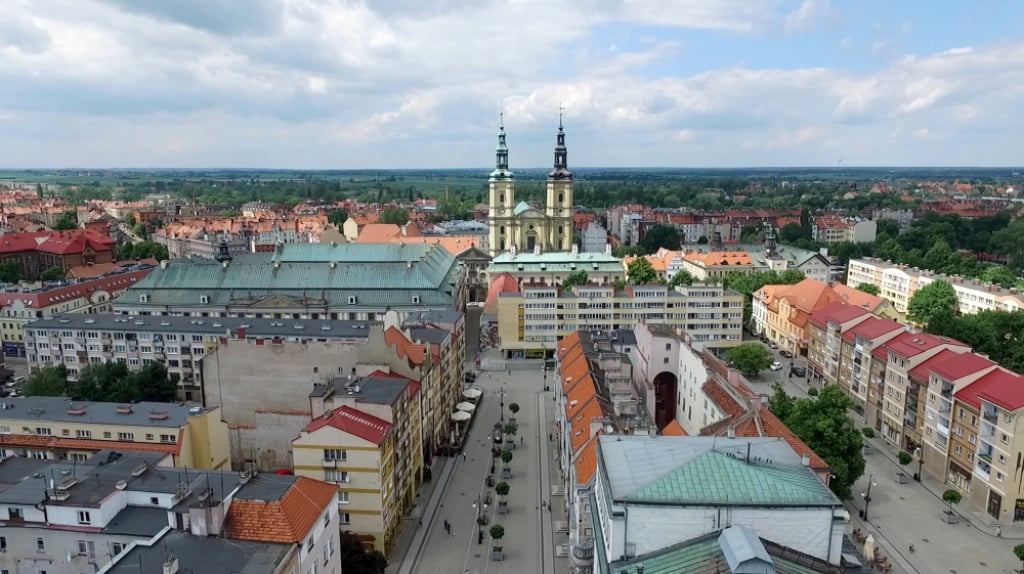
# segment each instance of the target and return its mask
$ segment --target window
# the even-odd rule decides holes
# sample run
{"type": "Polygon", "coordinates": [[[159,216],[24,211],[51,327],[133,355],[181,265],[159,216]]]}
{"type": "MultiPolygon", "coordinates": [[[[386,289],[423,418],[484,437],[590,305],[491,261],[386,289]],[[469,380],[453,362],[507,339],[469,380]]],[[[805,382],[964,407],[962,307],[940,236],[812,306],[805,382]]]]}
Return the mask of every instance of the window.
{"type": "Polygon", "coordinates": [[[124,550],[124,546],[122,543],[114,542],[111,545],[111,550],[113,557],[118,555],[124,550]]]}
{"type": "Polygon", "coordinates": [[[159,501],[158,497],[150,497],[150,503],[154,505],[159,505],[159,501]]]}
{"type": "Polygon", "coordinates": [[[345,491],[339,491],[339,503],[342,504],[348,504],[349,502],[349,492],[345,491]]]}
{"type": "Polygon", "coordinates": [[[349,296],[348,299],[348,304],[351,305],[355,305],[357,301],[357,300],[356,296],[349,296]]]}
{"type": "Polygon", "coordinates": [[[160,437],[160,441],[164,443],[168,443],[175,444],[177,438],[175,435],[167,434],[161,434],[160,437]]]}
{"type": "Polygon", "coordinates": [[[112,438],[112,435],[110,431],[104,431],[103,434],[103,438],[108,439],[112,438]]]}
{"type": "Polygon", "coordinates": [[[328,565],[330,553],[329,555],[329,550],[326,546],[325,548],[324,546],[322,555],[323,559],[323,563],[326,567],[327,563],[328,565]]]}
{"type": "Polygon", "coordinates": [[[77,516],[78,524],[85,525],[91,524],[91,515],[89,511],[78,511],[77,516]]]}
{"type": "Polygon", "coordinates": [[[7,548],[7,544],[6,537],[0,536],[0,550],[6,550],[7,548]]]}
{"type": "Polygon", "coordinates": [[[200,303],[204,305],[209,304],[209,296],[207,295],[201,295],[200,298],[200,303]]]}
{"type": "Polygon", "coordinates": [[[35,434],[37,435],[50,436],[51,434],[51,429],[47,427],[36,427],[35,430],[35,434]]]}
{"type": "Polygon", "coordinates": [[[348,513],[339,513],[340,521],[341,524],[350,524],[350,514],[348,513]]]}
{"type": "Polygon", "coordinates": [[[331,469],[325,469],[325,476],[324,480],[329,482],[342,483],[349,483],[349,473],[346,471],[342,471],[331,469]]]}
{"type": "Polygon", "coordinates": [[[91,558],[95,558],[95,546],[94,542],[90,541],[82,540],[78,540],[78,554],[81,556],[87,556],[91,558]]]}
{"type": "Polygon", "coordinates": [[[130,432],[118,432],[118,440],[127,441],[134,441],[134,433],[130,432]]]}
{"type": "Polygon", "coordinates": [[[668,364],[669,363],[669,359],[670,358],[666,357],[662,359],[664,364],[668,364]]]}
{"type": "Polygon", "coordinates": [[[324,449],[324,460],[343,461],[347,461],[347,451],[342,449],[324,449]]]}
{"type": "Polygon", "coordinates": [[[312,551],[314,544],[314,540],[312,536],[310,536],[310,537],[307,541],[306,546],[306,550],[308,551],[312,551]]]}
{"type": "Polygon", "coordinates": [[[10,520],[15,521],[24,520],[23,510],[19,508],[15,508],[9,507],[8,510],[9,517],[7,518],[10,520]]]}
{"type": "Polygon", "coordinates": [[[37,552],[45,552],[45,542],[43,538],[37,538],[36,540],[36,544],[37,552]]]}

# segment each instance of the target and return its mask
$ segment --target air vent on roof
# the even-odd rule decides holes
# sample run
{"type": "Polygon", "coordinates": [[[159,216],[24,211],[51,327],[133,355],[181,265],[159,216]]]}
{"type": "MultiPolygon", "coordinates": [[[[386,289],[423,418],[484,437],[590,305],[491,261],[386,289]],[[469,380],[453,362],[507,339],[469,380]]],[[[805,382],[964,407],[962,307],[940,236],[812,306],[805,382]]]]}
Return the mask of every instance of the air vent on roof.
{"type": "Polygon", "coordinates": [[[84,323],[85,322],[87,324],[93,324],[95,323],[95,319],[91,319],[91,318],[89,319],[85,319],[84,323]]]}
{"type": "Polygon", "coordinates": [[[70,323],[70,321],[71,320],[62,318],[63,319],[59,319],[59,322],[62,323],[67,324],[65,323],[70,323]]]}
{"type": "Polygon", "coordinates": [[[296,324],[295,326],[294,324],[294,329],[299,330],[303,330],[304,328],[304,326],[300,324],[296,324]]]}
{"type": "Polygon", "coordinates": [[[124,490],[127,488],[128,482],[125,480],[120,480],[115,484],[115,488],[118,490],[124,490]]]}
{"type": "Polygon", "coordinates": [[[70,406],[67,412],[68,415],[77,416],[81,416],[86,414],[86,409],[83,407],[78,407],[70,406]]]}
{"type": "Polygon", "coordinates": [[[217,322],[216,322],[212,324],[213,327],[218,328],[223,326],[221,323],[217,322]]]}
{"type": "Polygon", "coordinates": [[[133,410],[130,405],[120,406],[116,407],[115,412],[118,414],[132,414],[133,410]]]}
{"type": "Polygon", "coordinates": [[[195,407],[191,407],[189,410],[189,414],[192,415],[198,415],[202,413],[202,407],[196,406],[195,407]]]}
{"type": "Polygon", "coordinates": [[[168,419],[168,413],[164,411],[155,411],[155,410],[148,414],[148,418],[151,420],[164,420],[168,419]]]}
{"type": "Polygon", "coordinates": [[[332,326],[325,324],[321,326],[321,330],[324,331],[330,331],[332,326]]]}
{"type": "Polygon", "coordinates": [[[135,320],[134,323],[134,325],[139,326],[145,325],[145,322],[142,320],[135,320]]]}
{"type": "Polygon", "coordinates": [[[137,477],[142,475],[148,469],[148,465],[146,463],[142,463],[133,468],[132,473],[131,473],[133,477],[137,477]]]}
{"type": "Polygon", "coordinates": [[[166,321],[161,321],[160,324],[162,326],[170,326],[170,322],[166,321]]]}

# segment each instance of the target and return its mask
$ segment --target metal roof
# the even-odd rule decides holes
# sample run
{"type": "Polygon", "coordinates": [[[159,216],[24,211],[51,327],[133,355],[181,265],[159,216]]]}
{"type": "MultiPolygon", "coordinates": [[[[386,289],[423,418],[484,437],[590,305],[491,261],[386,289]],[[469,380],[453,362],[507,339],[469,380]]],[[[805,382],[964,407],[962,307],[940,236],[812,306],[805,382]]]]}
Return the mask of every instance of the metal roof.
{"type": "Polygon", "coordinates": [[[28,426],[33,428],[42,424],[58,422],[64,423],[121,425],[167,429],[177,429],[187,424],[187,417],[205,412],[199,406],[193,412],[190,407],[175,403],[142,402],[131,404],[104,402],[72,401],[62,397],[31,396],[5,400],[0,400],[4,407],[0,412],[0,420],[22,420],[28,426]]]}
{"type": "Polygon", "coordinates": [[[226,336],[237,336],[239,329],[244,329],[247,337],[269,338],[282,337],[366,339],[372,323],[367,321],[305,320],[261,318],[205,318],[174,316],[131,316],[119,314],[95,314],[67,313],[37,320],[25,325],[26,334],[38,329],[110,332],[137,332],[204,334],[226,336]]]}
{"type": "Polygon", "coordinates": [[[178,559],[179,571],[194,574],[221,574],[231,572],[244,572],[248,574],[272,574],[279,571],[282,561],[287,558],[294,545],[196,536],[184,531],[170,531],[153,546],[133,545],[130,550],[116,557],[117,563],[108,570],[108,574],[163,574],[163,565],[169,554],[178,559]]]}

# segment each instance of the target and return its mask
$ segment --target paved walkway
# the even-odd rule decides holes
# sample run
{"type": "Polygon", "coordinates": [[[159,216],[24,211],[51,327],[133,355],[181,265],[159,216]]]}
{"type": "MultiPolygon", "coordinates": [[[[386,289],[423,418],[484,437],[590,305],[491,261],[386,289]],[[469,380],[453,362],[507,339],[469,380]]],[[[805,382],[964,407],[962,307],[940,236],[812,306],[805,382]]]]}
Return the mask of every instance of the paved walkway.
{"type": "MultiPolygon", "coordinates": [[[[485,390],[465,449],[466,457],[451,459],[441,472],[435,471],[435,489],[425,507],[422,526],[416,521],[406,522],[416,527],[402,553],[394,552],[388,570],[389,574],[439,574],[473,572],[491,574],[534,572],[546,574],[563,574],[569,568],[566,559],[554,557],[554,513],[542,508],[542,504],[551,501],[559,520],[564,520],[562,500],[550,496],[551,475],[558,472],[546,429],[553,416],[551,393],[542,393],[543,379],[540,370],[518,371],[513,369],[510,375],[507,371],[482,374],[475,384],[485,390]],[[510,486],[508,514],[498,515],[494,489],[485,485],[485,478],[491,474],[491,434],[494,423],[500,420],[500,394],[504,388],[505,419],[509,417],[508,405],[514,402],[521,406],[517,419],[522,444],[516,443],[511,463],[512,477],[506,480],[510,486]],[[489,529],[494,524],[502,524],[507,532],[501,541],[505,556],[503,561],[491,561],[489,529]],[[490,493],[495,502],[483,508],[489,523],[480,528],[476,523],[477,506],[490,493]],[[444,528],[445,520],[452,526],[450,535],[444,528]],[[478,537],[483,532],[482,544],[478,537]]],[[[500,481],[501,463],[499,459],[495,465],[495,479],[500,481]]],[[[399,548],[407,534],[403,533],[399,541],[399,548]]]]}

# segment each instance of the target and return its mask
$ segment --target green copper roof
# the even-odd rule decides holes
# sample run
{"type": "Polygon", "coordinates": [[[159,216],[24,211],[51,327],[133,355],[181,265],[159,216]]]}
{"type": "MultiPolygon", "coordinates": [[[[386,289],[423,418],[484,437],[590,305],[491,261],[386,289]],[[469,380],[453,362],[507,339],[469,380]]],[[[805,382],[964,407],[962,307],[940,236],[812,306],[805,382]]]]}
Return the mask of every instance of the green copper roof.
{"type": "Polygon", "coordinates": [[[513,211],[514,216],[518,216],[533,208],[525,201],[520,201],[516,206],[513,211]]]}
{"type": "MultiPolygon", "coordinates": [[[[643,563],[645,574],[713,574],[730,571],[721,546],[717,538],[718,532],[710,535],[669,547],[659,552],[652,553],[626,561],[613,563],[607,571],[613,574],[635,574],[637,564],[643,563]]],[[[814,574],[822,571],[778,556],[771,556],[775,574],[814,574]]]]}
{"type": "Polygon", "coordinates": [[[570,272],[574,270],[584,270],[590,272],[602,272],[625,273],[620,259],[609,254],[601,253],[548,252],[539,254],[529,253],[503,253],[493,258],[488,270],[492,274],[504,272],[516,273],[529,272],[570,272]]]}
{"type": "Polygon", "coordinates": [[[723,452],[707,451],[677,469],[660,477],[625,497],[625,501],[673,504],[781,505],[828,505],[837,503],[835,497],[808,468],[800,466],[795,467],[765,462],[746,462],[723,452]]]}

